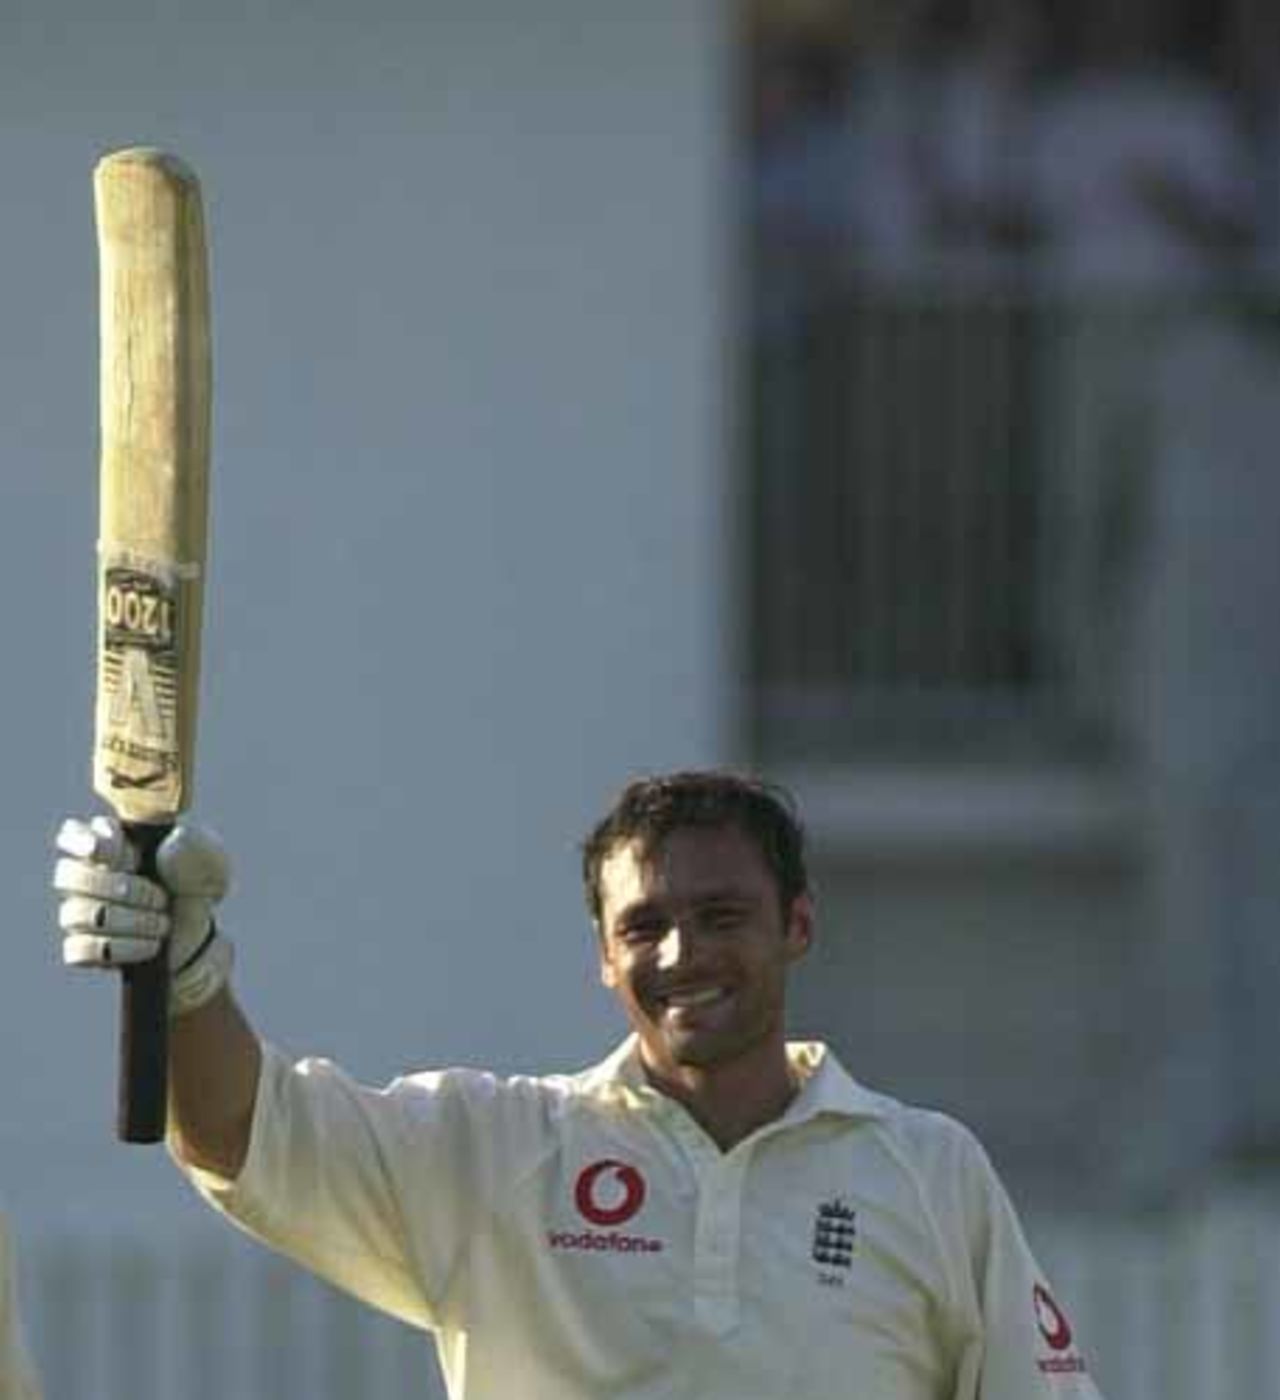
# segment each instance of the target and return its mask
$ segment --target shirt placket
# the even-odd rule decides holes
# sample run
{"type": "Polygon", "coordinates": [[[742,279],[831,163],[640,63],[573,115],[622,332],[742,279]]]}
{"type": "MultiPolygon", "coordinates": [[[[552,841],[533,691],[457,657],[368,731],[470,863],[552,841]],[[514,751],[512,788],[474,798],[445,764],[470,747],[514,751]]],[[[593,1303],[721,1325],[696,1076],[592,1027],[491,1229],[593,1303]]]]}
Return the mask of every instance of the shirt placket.
{"type": "Polygon", "coordinates": [[[695,1174],[697,1186],[693,1273],[694,1315],[700,1328],[721,1336],[737,1327],[740,1310],[741,1202],[749,1154],[741,1149],[724,1155],[691,1121],[678,1122],[675,1128],[695,1174]]]}

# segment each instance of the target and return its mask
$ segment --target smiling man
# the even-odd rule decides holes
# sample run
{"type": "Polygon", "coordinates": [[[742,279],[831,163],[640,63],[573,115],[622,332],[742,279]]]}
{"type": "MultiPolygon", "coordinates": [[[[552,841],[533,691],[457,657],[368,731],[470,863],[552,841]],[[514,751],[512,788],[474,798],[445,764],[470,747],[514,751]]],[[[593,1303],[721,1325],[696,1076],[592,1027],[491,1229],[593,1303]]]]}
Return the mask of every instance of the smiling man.
{"type": "Polygon", "coordinates": [[[291,1063],[252,1030],[229,992],[230,955],[211,913],[226,884],[226,858],[207,832],[180,827],[159,851],[162,887],[138,877],[117,825],[105,818],[63,824],[56,876],[67,963],[113,967],[168,938],[172,980],[172,1153],[206,1199],[250,1233],[371,1304],[435,1333],[450,1396],[460,1400],[1098,1400],[1071,1326],[1028,1247],[1012,1207],[977,1141],[955,1120],[878,1095],[852,1079],[823,1045],[786,1039],[787,976],[813,943],[815,922],[800,825],[784,793],[754,780],[712,770],[642,778],[630,784],[583,844],[583,876],[604,985],[618,998],[634,1033],[601,1064],[580,1074],[506,1078],[468,1069],[417,1072],[375,1091],[321,1059],[291,1063]]]}
{"type": "Polygon", "coordinates": [[[639,1057],[649,1082],[682,1105],[724,1151],[783,1111],[797,1089],[785,1045],[785,995],[788,969],[806,952],[812,939],[812,903],[806,887],[798,825],[786,819],[778,797],[759,787],[710,776],[683,774],[633,784],[583,847],[587,901],[599,939],[602,982],[617,996],[636,1035],[639,1057]]]}

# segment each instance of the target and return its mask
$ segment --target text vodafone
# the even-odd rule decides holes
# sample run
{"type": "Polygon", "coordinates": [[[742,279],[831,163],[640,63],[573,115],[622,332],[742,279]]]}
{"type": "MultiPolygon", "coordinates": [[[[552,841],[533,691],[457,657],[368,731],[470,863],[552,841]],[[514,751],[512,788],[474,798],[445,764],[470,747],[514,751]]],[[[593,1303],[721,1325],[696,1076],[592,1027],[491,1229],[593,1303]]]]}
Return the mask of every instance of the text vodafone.
{"type": "Polygon", "coordinates": [[[553,1249],[567,1251],[592,1251],[638,1253],[655,1253],[663,1251],[666,1245],[661,1240],[613,1232],[600,1232],[590,1231],[574,1232],[554,1230],[548,1232],[548,1242],[553,1249]]]}

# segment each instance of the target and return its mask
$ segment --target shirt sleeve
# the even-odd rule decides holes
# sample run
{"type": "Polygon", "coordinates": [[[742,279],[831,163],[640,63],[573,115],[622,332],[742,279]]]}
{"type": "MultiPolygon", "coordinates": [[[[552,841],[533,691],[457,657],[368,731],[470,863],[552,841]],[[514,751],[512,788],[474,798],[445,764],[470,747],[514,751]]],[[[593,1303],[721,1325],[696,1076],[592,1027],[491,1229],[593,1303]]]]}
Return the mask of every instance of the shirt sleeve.
{"type": "Polygon", "coordinates": [[[421,1328],[439,1328],[465,1295],[468,1249],[478,1211],[484,1210],[493,1155],[483,1120],[501,1097],[490,1077],[463,1070],[417,1075],[377,1090],[357,1083],[331,1062],[314,1058],[291,1064],[277,1049],[265,1045],[248,1155],[239,1176],[232,1182],[174,1159],[206,1200],[249,1234],[368,1304],[421,1328]]]}
{"type": "Polygon", "coordinates": [[[960,1356],[954,1400],[1101,1400],[1073,1324],[1031,1251],[1013,1206],[980,1145],[962,1129],[961,1160],[957,1174],[966,1228],[967,1267],[962,1273],[975,1319],[960,1356]]]}

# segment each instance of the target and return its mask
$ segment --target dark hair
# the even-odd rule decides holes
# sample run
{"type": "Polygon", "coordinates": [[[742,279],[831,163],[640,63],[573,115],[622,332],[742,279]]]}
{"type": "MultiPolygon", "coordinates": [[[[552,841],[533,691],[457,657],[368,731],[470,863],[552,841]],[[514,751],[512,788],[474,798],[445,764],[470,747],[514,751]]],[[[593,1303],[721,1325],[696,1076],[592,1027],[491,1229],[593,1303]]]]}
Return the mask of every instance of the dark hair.
{"type": "Polygon", "coordinates": [[[600,820],[582,844],[582,875],[587,906],[593,920],[598,923],[602,913],[600,880],[603,864],[618,846],[636,841],[644,854],[653,853],[672,832],[684,828],[735,827],[755,843],[773,875],[783,909],[809,888],[804,852],[804,833],[792,796],[780,786],[721,770],[694,770],[638,777],[625,786],[609,812],[600,820]]]}

